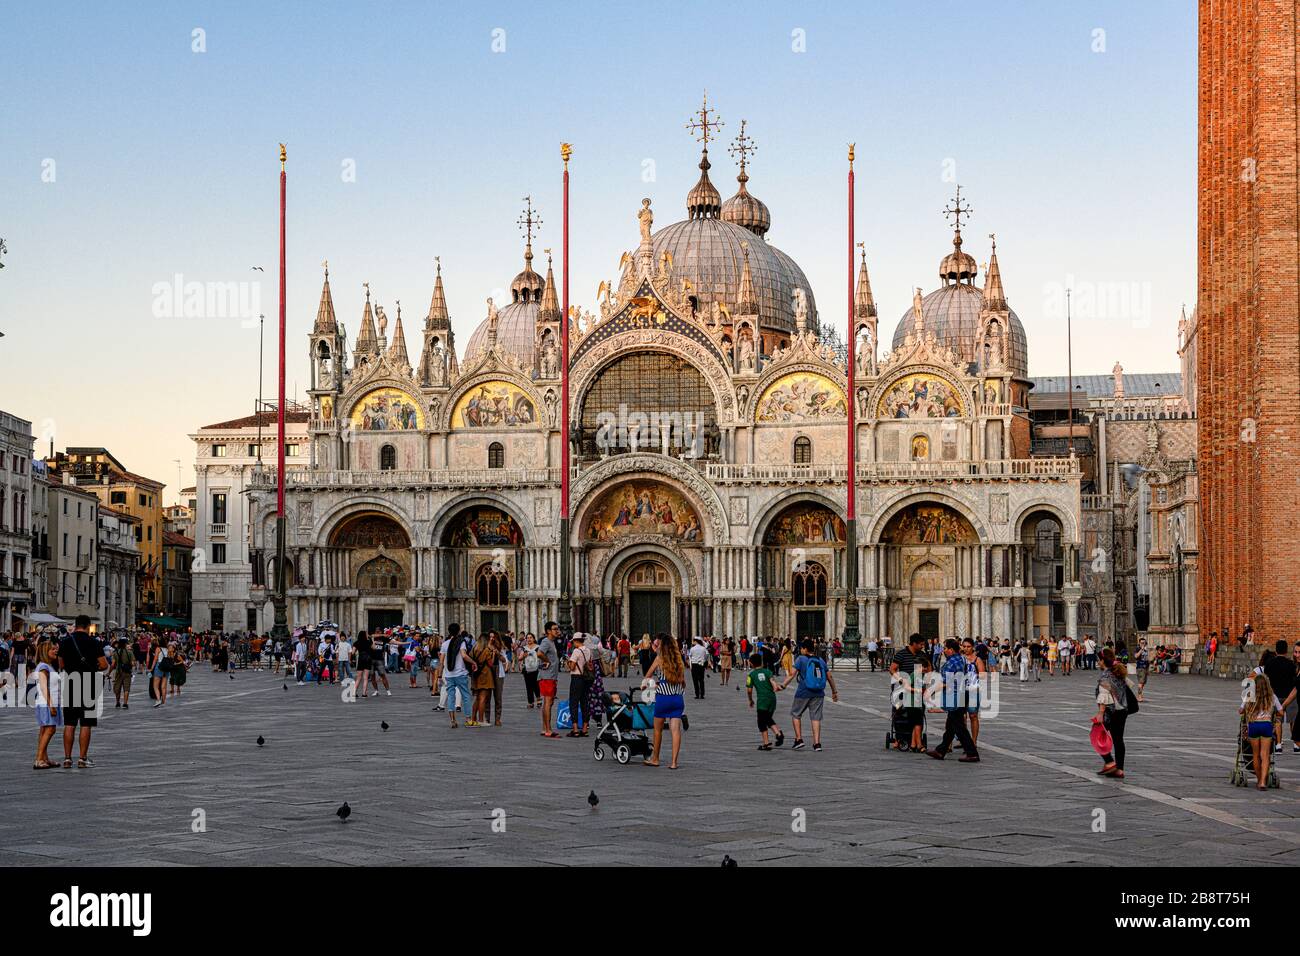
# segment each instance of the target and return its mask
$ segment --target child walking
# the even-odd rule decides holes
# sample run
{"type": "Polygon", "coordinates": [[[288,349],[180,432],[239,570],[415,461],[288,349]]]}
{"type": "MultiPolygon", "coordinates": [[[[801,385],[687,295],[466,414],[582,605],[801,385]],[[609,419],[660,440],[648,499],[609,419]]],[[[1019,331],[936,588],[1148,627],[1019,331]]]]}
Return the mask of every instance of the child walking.
{"type": "Polygon", "coordinates": [[[775,745],[780,748],[784,741],[784,734],[776,724],[774,718],[776,707],[776,687],[771,671],[763,665],[763,659],[761,654],[756,653],[750,656],[751,669],[746,677],[746,692],[750,708],[757,709],[757,722],[762,744],[757,749],[761,751],[769,751],[773,748],[768,739],[769,728],[775,732],[775,745]]]}
{"type": "Polygon", "coordinates": [[[1243,703],[1238,712],[1247,716],[1247,734],[1252,750],[1254,770],[1259,790],[1266,790],[1274,731],[1274,716],[1283,710],[1266,675],[1260,673],[1253,675],[1253,688],[1249,685],[1243,689],[1243,703]]]}

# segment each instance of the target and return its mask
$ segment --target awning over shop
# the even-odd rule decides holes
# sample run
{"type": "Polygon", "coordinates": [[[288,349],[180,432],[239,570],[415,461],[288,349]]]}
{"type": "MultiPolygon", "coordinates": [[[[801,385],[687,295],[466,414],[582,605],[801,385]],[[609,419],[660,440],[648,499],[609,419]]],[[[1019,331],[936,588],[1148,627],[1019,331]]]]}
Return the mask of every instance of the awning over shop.
{"type": "Polygon", "coordinates": [[[160,627],[175,628],[186,628],[190,625],[188,621],[172,617],[164,616],[143,617],[144,621],[160,627]]]}

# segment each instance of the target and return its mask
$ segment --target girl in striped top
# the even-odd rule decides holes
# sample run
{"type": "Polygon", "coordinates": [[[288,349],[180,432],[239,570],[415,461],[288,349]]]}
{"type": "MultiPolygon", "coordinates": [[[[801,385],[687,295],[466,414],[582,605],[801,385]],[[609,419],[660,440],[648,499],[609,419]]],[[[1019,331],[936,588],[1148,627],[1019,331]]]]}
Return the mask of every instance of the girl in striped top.
{"type": "Polygon", "coordinates": [[[651,757],[642,763],[647,766],[658,767],[660,749],[665,721],[668,725],[672,740],[670,769],[677,769],[684,715],[685,667],[677,644],[670,635],[660,633],[652,643],[656,656],[645,677],[653,679],[657,677],[654,716],[653,750],[651,757]]]}

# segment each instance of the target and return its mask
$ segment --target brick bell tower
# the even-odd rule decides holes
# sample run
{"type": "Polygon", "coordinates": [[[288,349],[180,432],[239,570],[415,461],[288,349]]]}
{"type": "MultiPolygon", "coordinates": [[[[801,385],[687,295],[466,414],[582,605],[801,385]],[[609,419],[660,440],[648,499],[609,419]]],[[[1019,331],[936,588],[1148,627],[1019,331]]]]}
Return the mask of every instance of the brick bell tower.
{"type": "Polygon", "coordinates": [[[1259,643],[1300,637],[1300,566],[1296,559],[1296,501],[1300,493],[1300,185],[1297,175],[1298,135],[1297,30],[1300,26],[1300,0],[1199,0],[1198,309],[1197,377],[1199,426],[1200,562],[1198,609],[1202,642],[1213,628],[1235,640],[1250,623],[1259,643]]]}

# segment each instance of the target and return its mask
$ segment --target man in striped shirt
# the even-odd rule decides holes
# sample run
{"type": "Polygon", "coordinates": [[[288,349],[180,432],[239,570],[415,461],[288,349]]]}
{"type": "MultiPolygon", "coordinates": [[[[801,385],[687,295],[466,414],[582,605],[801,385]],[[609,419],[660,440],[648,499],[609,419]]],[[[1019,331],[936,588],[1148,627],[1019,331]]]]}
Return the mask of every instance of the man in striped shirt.
{"type": "MultiPolygon", "coordinates": [[[[924,709],[921,697],[922,690],[920,668],[922,654],[925,642],[920,633],[913,633],[907,640],[906,644],[895,652],[890,667],[890,674],[899,682],[904,683],[906,689],[911,691],[902,702],[902,708],[908,724],[911,728],[911,748],[914,752],[921,750],[924,719],[924,709]]],[[[891,700],[891,707],[897,702],[891,700]]]]}

